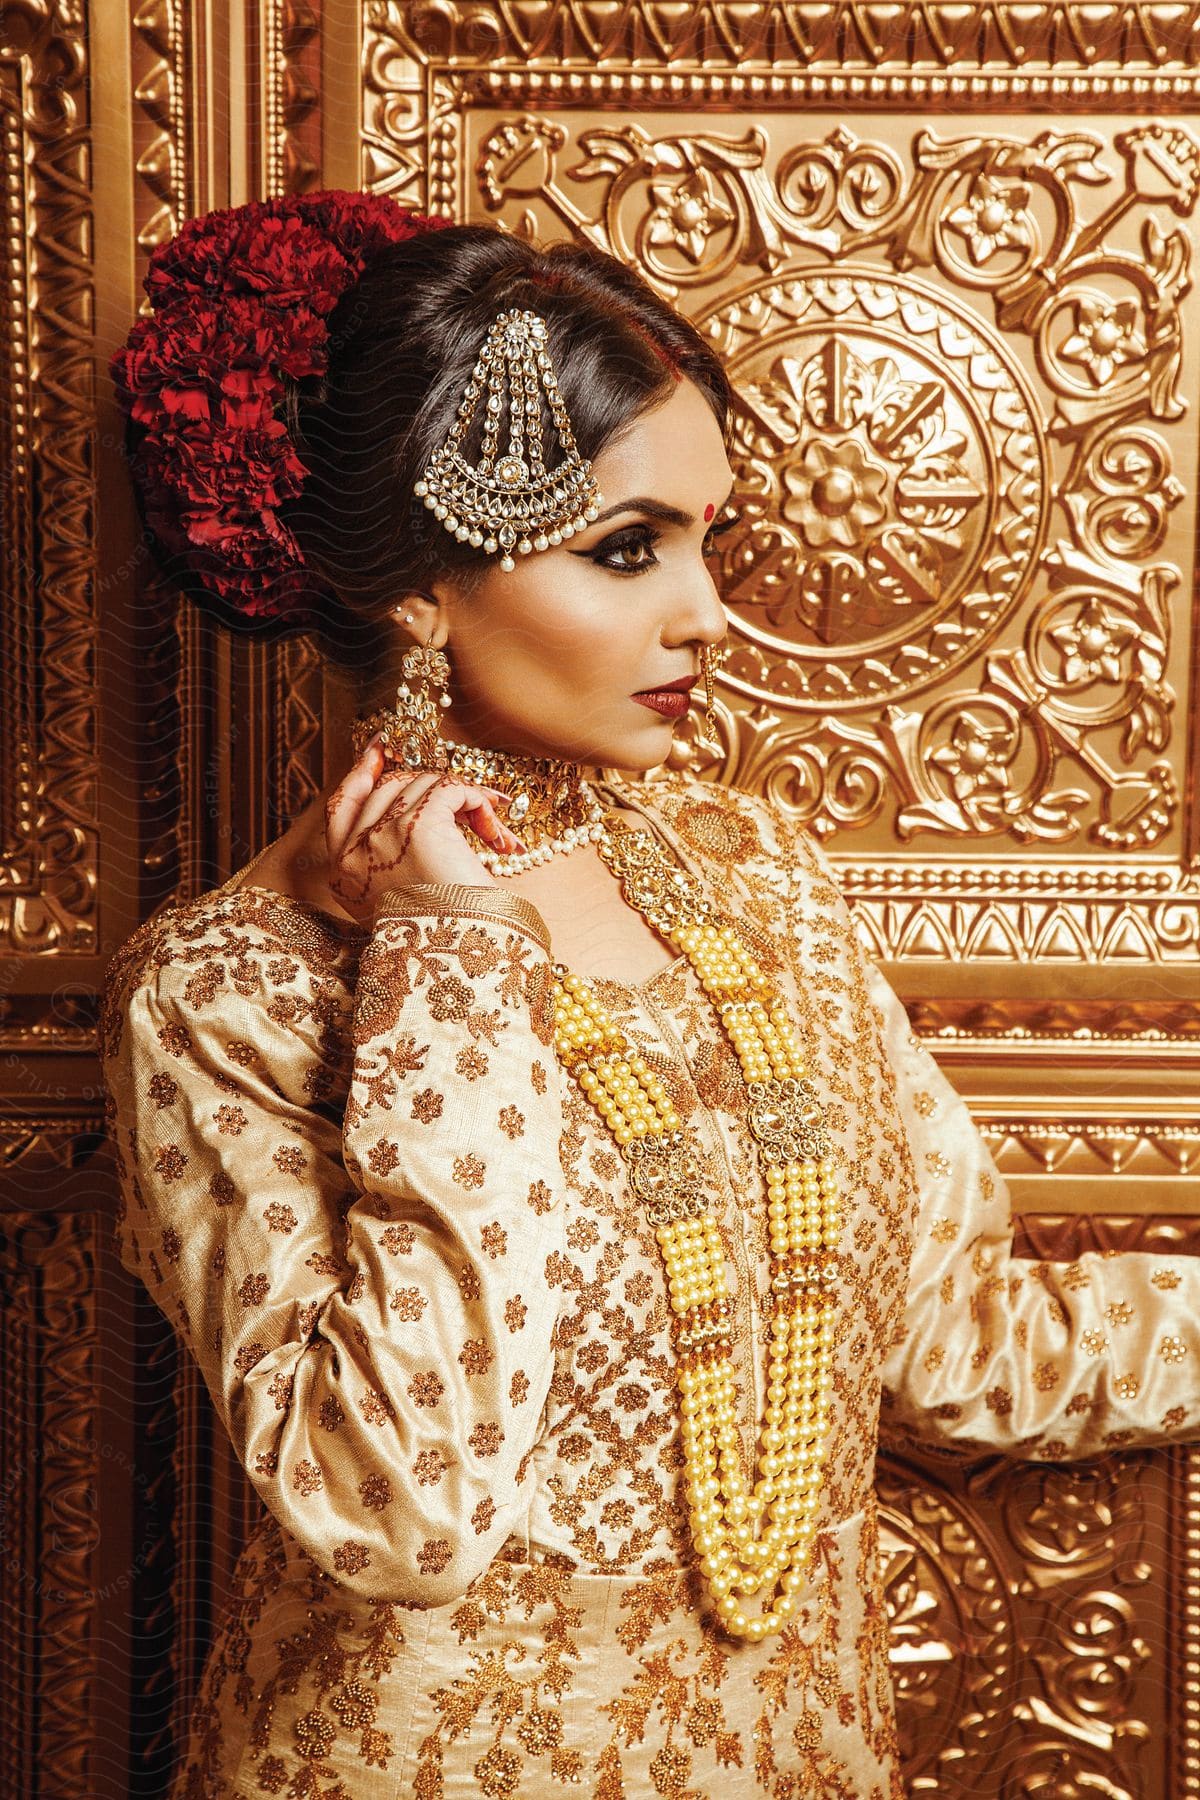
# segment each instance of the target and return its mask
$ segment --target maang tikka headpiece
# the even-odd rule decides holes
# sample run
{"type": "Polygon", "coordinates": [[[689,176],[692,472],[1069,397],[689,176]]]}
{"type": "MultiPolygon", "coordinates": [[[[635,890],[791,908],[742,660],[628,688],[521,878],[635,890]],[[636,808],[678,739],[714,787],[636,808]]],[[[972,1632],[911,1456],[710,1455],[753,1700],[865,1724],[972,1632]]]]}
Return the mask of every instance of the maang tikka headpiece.
{"type": "Polygon", "coordinates": [[[545,319],[531,310],[514,308],[500,314],[492,324],[460,402],[456,422],[414,486],[414,492],[455,537],[489,553],[501,551],[501,569],[514,569],[513,548],[520,554],[545,550],[582,530],[596,516],[602,497],[591,473],[591,461],[580,456],[549,354],[545,319]],[[565,457],[552,472],[543,461],[541,398],[543,388],[565,457]],[[474,468],[465,460],[461,447],[486,387],[486,407],[480,458],[474,468]],[[507,385],[508,447],[503,455],[497,456],[499,429],[507,385]]]}

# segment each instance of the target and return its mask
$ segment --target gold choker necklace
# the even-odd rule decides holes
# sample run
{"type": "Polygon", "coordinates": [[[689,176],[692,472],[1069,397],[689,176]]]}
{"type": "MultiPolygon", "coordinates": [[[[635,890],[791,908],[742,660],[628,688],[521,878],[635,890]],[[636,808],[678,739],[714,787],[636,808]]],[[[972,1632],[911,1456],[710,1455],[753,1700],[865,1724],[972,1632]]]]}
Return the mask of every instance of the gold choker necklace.
{"type": "Polygon", "coordinates": [[[507,854],[473,846],[490,873],[499,876],[515,874],[548,860],[552,855],[598,839],[603,828],[603,807],[593,789],[583,779],[579,763],[468,746],[443,738],[452,771],[512,796],[505,819],[528,845],[525,853],[507,854]]]}

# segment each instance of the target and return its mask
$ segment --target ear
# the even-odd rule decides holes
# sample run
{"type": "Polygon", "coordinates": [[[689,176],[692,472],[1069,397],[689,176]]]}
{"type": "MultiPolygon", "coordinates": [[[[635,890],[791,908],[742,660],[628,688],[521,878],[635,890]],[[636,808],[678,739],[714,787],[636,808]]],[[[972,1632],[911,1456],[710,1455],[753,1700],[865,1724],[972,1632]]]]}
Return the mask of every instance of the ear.
{"type": "Polygon", "coordinates": [[[402,631],[414,641],[428,648],[443,648],[449,637],[449,609],[445,601],[434,590],[411,590],[404,591],[393,604],[393,614],[402,631]]]}

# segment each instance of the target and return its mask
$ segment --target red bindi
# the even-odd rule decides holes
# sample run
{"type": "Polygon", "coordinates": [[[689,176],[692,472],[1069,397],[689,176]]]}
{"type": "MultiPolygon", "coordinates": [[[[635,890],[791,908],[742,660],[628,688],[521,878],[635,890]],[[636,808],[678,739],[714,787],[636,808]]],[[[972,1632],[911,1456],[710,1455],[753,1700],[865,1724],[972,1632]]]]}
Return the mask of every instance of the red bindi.
{"type": "Polygon", "coordinates": [[[706,507],[704,513],[704,522],[710,522],[715,513],[715,506],[710,502],[706,507]]]}

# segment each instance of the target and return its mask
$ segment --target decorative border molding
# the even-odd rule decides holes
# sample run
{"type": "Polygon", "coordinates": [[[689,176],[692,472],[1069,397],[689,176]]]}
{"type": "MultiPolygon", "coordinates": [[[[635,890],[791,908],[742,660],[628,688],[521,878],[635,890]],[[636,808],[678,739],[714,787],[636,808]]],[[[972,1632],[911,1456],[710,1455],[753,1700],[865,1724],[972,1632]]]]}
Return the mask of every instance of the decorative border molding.
{"type": "MultiPolygon", "coordinates": [[[[1134,76],[1084,69],[1069,74],[1024,72],[980,64],[960,75],[913,71],[886,73],[807,72],[782,74],[765,66],[760,74],[744,70],[719,74],[722,103],[738,103],[759,113],[852,106],[948,113],[988,106],[998,110],[1068,114],[1105,108],[1162,114],[1194,112],[1200,92],[1200,76],[1195,73],[1134,76]]],[[[463,75],[463,93],[474,103],[513,106],[665,107],[698,106],[711,96],[713,81],[709,72],[608,70],[586,73],[559,65],[536,69],[496,69],[463,75]]]]}
{"type": "MultiPolygon", "coordinates": [[[[295,638],[261,652],[251,647],[246,658],[252,705],[261,709],[260,735],[270,773],[268,789],[260,798],[264,842],[275,838],[311,802],[323,783],[322,750],[329,718],[322,658],[311,640],[295,638]]],[[[322,183],[323,165],[322,29],[329,30],[319,0],[264,0],[262,11],[264,41],[263,92],[264,192],[272,195],[301,193],[322,183]]]]}
{"type": "Polygon", "coordinates": [[[1176,1792],[1181,1800],[1197,1800],[1200,1795],[1200,1447],[1192,1447],[1180,1453],[1182,1471],[1176,1485],[1181,1494],[1180,1542],[1183,1562],[1180,1644],[1173,1660],[1175,1677],[1170,1689],[1181,1695],[1181,1720],[1176,1746],[1176,1792]]]}
{"type": "Polygon", "coordinates": [[[988,1118],[977,1103],[972,1108],[981,1133],[1002,1173],[1008,1177],[1051,1176],[1074,1183],[1096,1177],[1135,1176],[1141,1180],[1193,1178],[1200,1193],[1200,1104],[1190,1117],[1164,1121],[1162,1106],[1156,1106],[1153,1118],[1128,1116],[1128,1100],[1115,1105],[1097,1099],[1092,1116],[1079,1117],[1077,1107],[1066,1117],[1048,1106],[1045,1117],[1031,1116],[1019,1100],[1013,1104],[1026,1115],[1013,1118],[1004,1113],[988,1118]]]}
{"type": "Polygon", "coordinates": [[[649,0],[631,0],[608,7],[564,6],[557,0],[528,0],[518,9],[495,0],[450,7],[427,0],[409,6],[392,1],[369,8],[375,29],[386,29],[412,58],[430,63],[463,60],[492,70],[507,63],[594,67],[614,59],[651,74],[684,63],[704,63],[706,73],[733,68],[750,83],[746,97],[761,104],[780,65],[793,64],[797,74],[832,70],[895,80],[899,71],[922,70],[927,80],[967,81],[973,72],[1007,72],[1012,79],[1096,80],[1098,64],[1117,63],[1128,79],[1182,80],[1200,64],[1196,7],[1143,0],[1142,4],[1022,4],[1017,0],[982,0],[970,6],[948,5],[939,0],[903,0],[887,6],[862,5],[861,0],[762,0],[732,7],[723,0],[698,0],[686,7],[649,0]]]}
{"type": "Polygon", "coordinates": [[[1134,1251],[1162,1254],[1200,1255],[1200,1218],[1169,1215],[1140,1215],[1123,1212],[1089,1215],[1047,1212],[1030,1212],[1014,1215],[1014,1256],[1033,1261],[1073,1261],[1086,1251],[1134,1251]]]}
{"type": "Polygon", "coordinates": [[[262,192],[267,195],[298,194],[315,185],[320,176],[321,86],[321,25],[319,0],[262,0],[260,11],[262,38],[262,192]]]}
{"type": "Polygon", "coordinates": [[[100,1475],[95,1417],[99,1388],[96,1276],[101,1215],[40,1213],[13,1214],[2,1220],[0,1268],[4,1303],[0,1308],[4,1366],[12,1378],[12,1403],[4,1408],[2,1468],[8,1472],[0,1493],[0,1625],[12,1670],[37,1671],[35,1713],[32,1686],[3,1683],[8,1723],[4,1755],[13,1793],[55,1795],[57,1800],[88,1800],[97,1792],[95,1723],[97,1602],[94,1516],[100,1475]]]}
{"type": "Polygon", "coordinates": [[[94,951],[97,937],[98,784],[96,633],[94,312],[93,234],[88,176],[90,130],[84,21],[81,11],[20,0],[0,17],[0,92],[6,171],[5,221],[11,254],[10,278],[21,290],[12,296],[6,326],[9,437],[3,445],[6,641],[12,650],[2,677],[6,786],[2,825],[8,881],[0,895],[0,944],[14,955],[94,951]],[[35,691],[31,644],[41,644],[35,691]]]}
{"type": "Polygon", "coordinates": [[[1200,1011],[1193,1001],[1163,997],[1152,1001],[1077,998],[1039,999],[1006,996],[1002,1001],[929,996],[908,1001],[907,1010],[915,1028],[935,1046],[943,1042],[957,1056],[973,1053],[993,1057],[1002,1048],[1007,1063],[1015,1051],[1025,1060],[1043,1060],[1049,1054],[1061,1063],[1064,1042],[1071,1045],[1072,1057],[1091,1061],[1118,1058],[1126,1068],[1134,1060],[1161,1066],[1163,1044],[1173,1046],[1173,1064],[1191,1063],[1190,1051],[1200,1051],[1200,1011]]]}
{"type": "Polygon", "coordinates": [[[138,247],[146,258],[159,244],[170,240],[193,209],[197,184],[188,137],[188,98],[194,80],[186,0],[150,0],[150,4],[132,10],[130,26],[136,226],[138,247]]]}
{"type": "Polygon", "coordinates": [[[27,1205],[31,1184],[72,1177],[86,1166],[90,1182],[112,1173],[103,1111],[64,1113],[21,1113],[4,1109],[0,1111],[0,1163],[4,1172],[0,1187],[0,1217],[19,1215],[27,1205]]]}
{"type": "MultiPolygon", "coordinates": [[[[1200,953],[1200,882],[1185,871],[1143,870],[1138,874],[1152,877],[1110,897],[1102,871],[1075,870],[1062,886],[1081,895],[1078,899],[1058,897],[1036,865],[1024,872],[1025,879],[1005,881],[1006,896],[980,897],[981,870],[960,870],[963,893],[932,892],[915,899],[903,894],[884,897],[862,883],[859,867],[832,852],[832,858],[868,949],[877,957],[909,962],[1038,964],[1059,970],[1095,965],[1195,967],[1200,953]]],[[[942,884],[946,872],[939,868],[937,878],[942,884]]]]}

